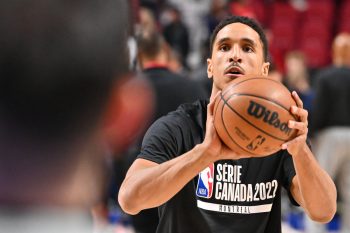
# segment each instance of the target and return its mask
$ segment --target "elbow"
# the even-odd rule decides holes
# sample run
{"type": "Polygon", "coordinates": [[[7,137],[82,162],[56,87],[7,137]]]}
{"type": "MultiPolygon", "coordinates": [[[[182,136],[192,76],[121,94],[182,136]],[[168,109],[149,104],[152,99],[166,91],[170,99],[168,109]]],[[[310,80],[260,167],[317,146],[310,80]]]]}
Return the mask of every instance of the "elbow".
{"type": "Polygon", "coordinates": [[[316,222],[323,223],[329,223],[333,218],[336,213],[336,205],[334,205],[334,207],[332,206],[327,210],[320,211],[316,213],[310,214],[309,215],[310,219],[316,222]]]}
{"type": "Polygon", "coordinates": [[[130,215],[135,215],[139,213],[140,211],[140,210],[136,208],[135,200],[126,192],[122,190],[120,190],[118,194],[118,201],[121,208],[124,212],[130,215]]]}
{"type": "Polygon", "coordinates": [[[337,211],[337,197],[336,190],[334,187],[334,192],[328,192],[331,194],[328,198],[324,198],[322,202],[321,199],[315,206],[314,204],[312,209],[309,205],[310,208],[306,208],[309,210],[313,210],[312,212],[308,210],[308,214],[311,220],[321,223],[326,224],[324,223],[329,223],[334,217],[337,211]]]}

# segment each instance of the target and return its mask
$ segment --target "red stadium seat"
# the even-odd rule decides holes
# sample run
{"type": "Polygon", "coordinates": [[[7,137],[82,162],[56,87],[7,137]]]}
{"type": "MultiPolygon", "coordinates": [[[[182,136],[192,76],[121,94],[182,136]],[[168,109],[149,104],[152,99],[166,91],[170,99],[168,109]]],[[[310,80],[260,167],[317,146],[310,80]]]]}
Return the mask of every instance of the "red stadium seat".
{"type": "Polygon", "coordinates": [[[312,38],[316,38],[324,40],[328,42],[330,42],[330,40],[332,36],[332,29],[331,25],[327,25],[327,23],[321,20],[311,20],[305,22],[301,27],[300,40],[304,40],[312,38]]]}
{"type": "Polygon", "coordinates": [[[335,5],[332,1],[311,1],[308,3],[308,7],[305,13],[305,18],[306,20],[313,19],[317,19],[321,20],[325,22],[333,22],[334,19],[335,5]]]}
{"type": "Polygon", "coordinates": [[[270,25],[271,30],[273,37],[272,44],[277,48],[284,50],[288,50],[292,49],[295,45],[295,41],[297,26],[299,21],[300,13],[294,9],[291,5],[287,3],[275,2],[272,6],[272,21],[270,25]]]}
{"type": "Polygon", "coordinates": [[[330,62],[330,43],[327,41],[320,39],[314,38],[310,38],[312,39],[303,40],[301,44],[300,48],[304,53],[306,55],[307,61],[308,66],[312,68],[320,68],[325,66],[329,64],[330,62]]]}
{"type": "Polygon", "coordinates": [[[338,23],[338,32],[342,32],[345,31],[350,32],[350,0],[348,0],[344,2],[341,5],[339,13],[340,15],[340,19],[338,23]]]}

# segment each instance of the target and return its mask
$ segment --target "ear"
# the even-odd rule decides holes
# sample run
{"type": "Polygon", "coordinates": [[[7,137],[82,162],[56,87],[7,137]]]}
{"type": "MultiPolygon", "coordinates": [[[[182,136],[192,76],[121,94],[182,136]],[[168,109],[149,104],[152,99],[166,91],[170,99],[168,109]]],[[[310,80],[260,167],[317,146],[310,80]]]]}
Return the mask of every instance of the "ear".
{"type": "Polygon", "coordinates": [[[131,143],[132,143],[141,132],[143,132],[153,113],[154,107],[154,97],[153,92],[149,85],[145,80],[137,78],[129,78],[126,82],[125,80],[116,83],[108,105],[106,111],[103,121],[103,136],[105,141],[111,150],[116,153],[121,152],[131,143]]]}
{"type": "Polygon", "coordinates": [[[212,61],[209,57],[207,60],[207,75],[209,79],[213,78],[213,72],[212,61]]]}
{"type": "Polygon", "coordinates": [[[268,62],[264,62],[262,68],[262,75],[266,77],[268,76],[270,63],[268,62]]]}

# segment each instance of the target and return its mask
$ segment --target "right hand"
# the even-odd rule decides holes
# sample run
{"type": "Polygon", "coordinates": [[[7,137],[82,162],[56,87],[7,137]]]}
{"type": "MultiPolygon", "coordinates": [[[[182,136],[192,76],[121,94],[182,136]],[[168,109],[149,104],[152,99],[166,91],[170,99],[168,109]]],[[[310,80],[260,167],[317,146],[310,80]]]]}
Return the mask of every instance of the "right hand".
{"type": "Polygon", "coordinates": [[[227,147],[221,140],[218,135],[215,128],[214,123],[214,115],[213,117],[215,100],[218,98],[221,93],[221,91],[219,91],[215,96],[214,98],[210,98],[210,102],[207,107],[207,112],[206,131],[204,141],[203,140],[202,146],[204,150],[204,154],[209,157],[214,161],[228,159],[237,159],[242,158],[242,155],[241,155],[227,147]]]}

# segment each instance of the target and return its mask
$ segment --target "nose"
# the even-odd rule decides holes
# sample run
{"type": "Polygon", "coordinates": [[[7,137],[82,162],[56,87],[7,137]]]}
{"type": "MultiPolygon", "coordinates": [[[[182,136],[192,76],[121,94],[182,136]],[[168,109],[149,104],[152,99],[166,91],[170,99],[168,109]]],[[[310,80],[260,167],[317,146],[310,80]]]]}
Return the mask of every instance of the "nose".
{"type": "Polygon", "coordinates": [[[231,52],[229,60],[231,62],[236,62],[241,63],[242,61],[241,55],[240,53],[240,49],[238,45],[234,45],[232,50],[232,54],[231,52]]]}

